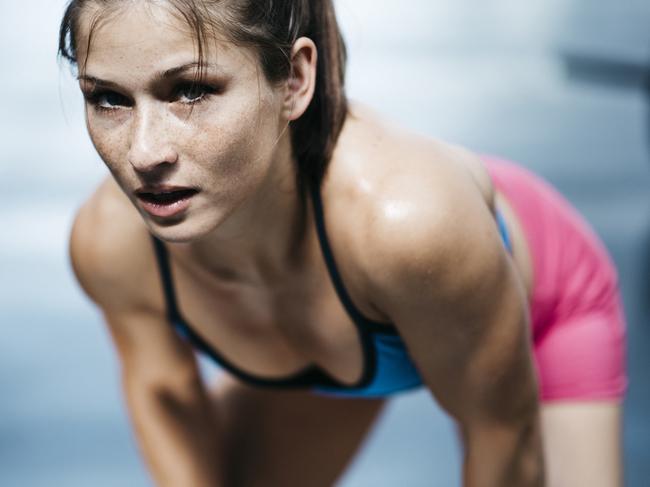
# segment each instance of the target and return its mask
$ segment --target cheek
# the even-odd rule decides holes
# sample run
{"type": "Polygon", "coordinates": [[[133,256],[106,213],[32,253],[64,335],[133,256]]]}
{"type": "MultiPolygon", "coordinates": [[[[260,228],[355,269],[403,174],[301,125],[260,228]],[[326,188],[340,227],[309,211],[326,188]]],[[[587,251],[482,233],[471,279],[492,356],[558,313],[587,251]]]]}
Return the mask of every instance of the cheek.
{"type": "Polygon", "coordinates": [[[197,129],[201,136],[191,150],[196,154],[200,154],[201,166],[206,168],[213,174],[225,179],[227,184],[240,186],[248,183],[253,184],[265,174],[272,160],[274,144],[277,138],[277,124],[272,123],[272,118],[265,113],[258,110],[256,105],[255,109],[251,108],[233,113],[228,117],[219,117],[211,122],[207,129],[203,125],[203,130],[197,129]]]}
{"type": "Polygon", "coordinates": [[[93,118],[92,114],[88,114],[86,118],[87,129],[91,140],[98,154],[103,161],[112,173],[119,172],[120,166],[120,161],[125,160],[126,147],[124,145],[125,137],[117,129],[105,126],[106,124],[93,118]]]}

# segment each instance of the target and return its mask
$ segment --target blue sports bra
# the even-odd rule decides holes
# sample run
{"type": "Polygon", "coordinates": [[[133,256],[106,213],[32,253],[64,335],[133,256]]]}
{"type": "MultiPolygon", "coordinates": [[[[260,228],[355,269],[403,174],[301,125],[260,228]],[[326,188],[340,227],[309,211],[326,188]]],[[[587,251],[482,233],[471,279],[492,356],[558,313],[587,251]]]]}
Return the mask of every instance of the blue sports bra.
{"type": "MultiPolygon", "coordinates": [[[[411,359],[402,340],[394,326],[368,319],[357,309],[346,290],[336,264],[326,233],[323,209],[319,189],[312,189],[311,193],[317,232],[324,259],[337,294],[343,306],[357,328],[363,352],[363,369],[361,377],[355,384],[344,384],[334,379],[317,366],[312,365],[288,377],[278,378],[266,378],[250,374],[234,366],[212,347],[181,317],[177,305],[167,250],[165,246],[158,238],[152,237],[162,280],[167,309],[167,316],[174,329],[196,348],[208,356],[219,365],[245,382],[257,386],[279,388],[311,388],[315,393],[344,397],[382,397],[421,386],[422,380],[411,359]]],[[[511,244],[503,217],[497,210],[496,219],[503,242],[507,249],[512,252],[511,244]]]]}

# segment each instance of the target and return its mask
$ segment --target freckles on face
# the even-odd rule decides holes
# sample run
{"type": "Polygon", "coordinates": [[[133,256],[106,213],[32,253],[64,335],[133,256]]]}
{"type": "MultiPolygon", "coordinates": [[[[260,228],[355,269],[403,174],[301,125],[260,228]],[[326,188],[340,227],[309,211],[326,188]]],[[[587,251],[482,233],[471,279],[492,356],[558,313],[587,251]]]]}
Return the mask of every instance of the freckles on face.
{"type": "Polygon", "coordinates": [[[223,188],[232,190],[244,183],[248,176],[257,171],[264,172],[265,162],[270,159],[273,146],[281,128],[279,123],[274,125],[269,129],[270,107],[264,107],[264,102],[247,96],[233,97],[232,100],[222,100],[219,109],[203,111],[188,121],[189,131],[193,133],[190,146],[186,148],[187,153],[192,153],[197,169],[206,170],[211,178],[227,180],[228,186],[223,188]]]}
{"type": "Polygon", "coordinates": [[[275,143],[283,130],[281,91],[267,83],[252,50],[214,39],[206,43],[203,62],[204,76],[194,85],[198,59],[193,34],[186,25],[161,4],[136,1],[107,14],[89,9],[81,15],[78,40],[80,65],[86,66],[79,79],[87,101],[86,113],[88,130],[96,149],[123,190],[128,193],[140,186],[143,178],[158,178],[153,181],[161,184],[199,186],[208,203],[226,213],[255,190],[269,170],[275,143]],[[94,14],[101,18],[93,30],[89,52],[84,51],[94,14]]]}

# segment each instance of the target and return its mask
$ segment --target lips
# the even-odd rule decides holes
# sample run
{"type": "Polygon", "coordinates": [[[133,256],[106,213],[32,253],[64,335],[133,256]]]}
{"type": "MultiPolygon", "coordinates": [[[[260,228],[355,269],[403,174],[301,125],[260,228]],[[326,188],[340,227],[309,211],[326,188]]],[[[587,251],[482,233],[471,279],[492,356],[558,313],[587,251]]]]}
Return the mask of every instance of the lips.
{"type": "Polygon", "coordinates": [[[136,195],[142,208],[148,213],[154,216],[162,218],[167,218],[178,215],[188,208],[192,198],[199,192],[196,189],[183,187],[158,186],[156,187],[145,187],[136,191],[136,195]]]}
{"type": "Polygon", "coordinates": [[[180,200],[191,196],[198,191],[191,189],[181,189],[183,190],[178,190],[158,192],[138,192],[138,197],[142,200],[150,203],[159,204],[170,204],[180,200]]]}

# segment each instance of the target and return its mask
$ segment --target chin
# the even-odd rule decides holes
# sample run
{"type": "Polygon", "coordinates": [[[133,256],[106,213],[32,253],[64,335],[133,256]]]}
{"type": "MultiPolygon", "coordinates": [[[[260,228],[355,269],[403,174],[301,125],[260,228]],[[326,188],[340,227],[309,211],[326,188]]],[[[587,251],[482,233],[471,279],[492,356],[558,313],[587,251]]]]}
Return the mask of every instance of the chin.
{"type": "Polygon", "coordinates": [[[145,221],[152,235],[165,242],[170,243],[186,244],[193,243],[201,240],[213,232],[218,228],[223,220],[223,218],[217,218],[212,214],[212,218],[184,215],[174,219],[157,219],[148,215],[144,215],[145,221]]]}

